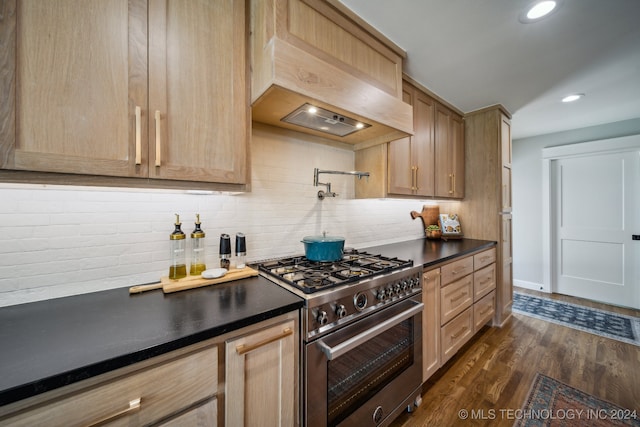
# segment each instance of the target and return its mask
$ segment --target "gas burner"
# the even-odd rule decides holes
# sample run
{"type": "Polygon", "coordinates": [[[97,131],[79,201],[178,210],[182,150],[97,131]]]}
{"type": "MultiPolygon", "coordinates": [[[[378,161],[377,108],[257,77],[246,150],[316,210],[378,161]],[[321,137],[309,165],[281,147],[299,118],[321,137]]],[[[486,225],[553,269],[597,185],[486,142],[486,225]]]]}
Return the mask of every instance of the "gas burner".
{"type": "Polygon", "coordinates": [[[326,272],[316,271],[309,271],[311,272],[307,272],[303,273],[305,284],[308,280],[309,284],[311,284],[316,286],[320,284],[326,279],[331,276],[330,275],[330,274],[326,272]]]}

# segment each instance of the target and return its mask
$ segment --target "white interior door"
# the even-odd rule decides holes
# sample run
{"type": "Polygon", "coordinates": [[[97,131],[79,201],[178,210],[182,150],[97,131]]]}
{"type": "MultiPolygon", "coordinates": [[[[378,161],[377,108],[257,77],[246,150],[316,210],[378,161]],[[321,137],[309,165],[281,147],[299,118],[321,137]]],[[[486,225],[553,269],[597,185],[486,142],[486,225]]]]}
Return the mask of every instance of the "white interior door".
{"type": "Polygon", "coordinates": [[[603,154],[595,154],[558,159],[551,162],[551,189],[553,244],[553,287],[556,292],[618,305],[640,308],[640,243],[631,236],[640,234],[640,151],[603,154]]]}

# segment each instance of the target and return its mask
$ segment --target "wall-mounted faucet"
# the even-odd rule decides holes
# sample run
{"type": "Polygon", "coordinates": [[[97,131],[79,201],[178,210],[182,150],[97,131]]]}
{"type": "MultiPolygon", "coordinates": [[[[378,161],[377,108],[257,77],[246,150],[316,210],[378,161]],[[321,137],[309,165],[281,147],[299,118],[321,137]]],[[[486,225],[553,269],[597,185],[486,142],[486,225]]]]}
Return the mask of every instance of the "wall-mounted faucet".
{"type": "Polygon", "coordinates": [[[323,173],[326,174],[333,174],[348,175],[357,176],[359,180],[363,177],[370,177],[370,172],[350,171],[343,171],[321,170],[315,167],[314,172],[314,186],[322,185],[326,187],[327,191],[321,190],[318,191],[317,195],[320,200],[322,200],[326,197],[335,197],[339,195],[331,191],[331,183],[325,183],[319,182],[319,175],[323,173]]]}

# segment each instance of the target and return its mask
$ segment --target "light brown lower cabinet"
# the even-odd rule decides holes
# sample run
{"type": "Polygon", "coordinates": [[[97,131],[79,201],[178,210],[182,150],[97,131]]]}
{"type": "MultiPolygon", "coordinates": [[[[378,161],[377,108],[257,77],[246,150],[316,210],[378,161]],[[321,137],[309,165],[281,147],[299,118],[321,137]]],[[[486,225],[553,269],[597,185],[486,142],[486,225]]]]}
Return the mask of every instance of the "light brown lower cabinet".
{"type": "Polygon", "coordinates": [[[295,356],[298,341],[295,333],[296,325],[293,319],[226,341],[226,379],[225,426],[234,426],[292,426],[297,424],[298,412],[298,402],[297,389],[298,374],[295,356]]]}
{"type": "Polygon", "coordinates": [[[298,360],[299,314],[294,311],[185,348],[29,398],[0,408],[0,426],[35,426],[39,425],[62,426],[140,426],[144,425],[175,426],[202,426],[299,425],[298,397],[298,360]],[[251,413],[251,418],[247,419],[242,411],[235,411],[239,405],[251,413]]]}
{"type": "Polygon", "coordinates": [[[495,271],[496,249],[492,248],[457,259],[424,272],[423,277],[423,301],[425,308],[423,312],[423,383],[453,356],[486,324],[491,322],[495,313],[495,299],[496,277],[495,271]]]}

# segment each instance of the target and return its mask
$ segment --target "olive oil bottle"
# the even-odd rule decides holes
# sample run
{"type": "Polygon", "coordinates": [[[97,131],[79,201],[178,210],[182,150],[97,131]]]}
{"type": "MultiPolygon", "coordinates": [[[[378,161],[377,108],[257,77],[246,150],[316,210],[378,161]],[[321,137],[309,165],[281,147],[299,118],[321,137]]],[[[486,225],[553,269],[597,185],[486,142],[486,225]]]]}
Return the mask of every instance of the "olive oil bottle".
{"type": "Polygon", "coordinates": [[[201,228],[200,218],[199,214],[196,214],[195,228],[191,234],[191,246],[190,269],[190,275],[199,275],[206,269],[205,258],[205,244],[204,242],[205,234],[201,228]]]}
{"type": "Polygon", "coordinates": [[[181,229],[181,225],[178,214],[175,214],[176,219],[174,232],[170,234],[170,261],[169,278],[175,280],[183,278],[187,276],[186,262],[185,245],[186,241],[184,232],[181,229]]]}

